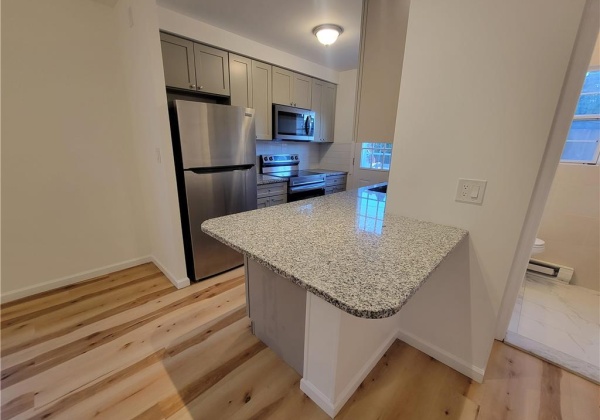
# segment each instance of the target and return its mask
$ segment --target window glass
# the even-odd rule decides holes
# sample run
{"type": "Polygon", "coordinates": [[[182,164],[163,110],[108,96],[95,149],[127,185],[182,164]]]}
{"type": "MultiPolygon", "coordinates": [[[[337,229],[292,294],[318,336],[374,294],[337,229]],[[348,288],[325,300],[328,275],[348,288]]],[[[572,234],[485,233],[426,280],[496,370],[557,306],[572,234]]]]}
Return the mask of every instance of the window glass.
{"type": "Polygon", "coordinates": [[[369,169],[389,171],[391,162],[392,144],[390,143],[362,143],[361,149],[360,168],[365,169],[369,169]]]}
{"type": "Polygon", "coordinates": [[[562,162],[593,163],[597,163],[600,149],[600,70],[596,70],[587,72],[580,98],[578,102],[574,117],[561,158],[562,162]]]}

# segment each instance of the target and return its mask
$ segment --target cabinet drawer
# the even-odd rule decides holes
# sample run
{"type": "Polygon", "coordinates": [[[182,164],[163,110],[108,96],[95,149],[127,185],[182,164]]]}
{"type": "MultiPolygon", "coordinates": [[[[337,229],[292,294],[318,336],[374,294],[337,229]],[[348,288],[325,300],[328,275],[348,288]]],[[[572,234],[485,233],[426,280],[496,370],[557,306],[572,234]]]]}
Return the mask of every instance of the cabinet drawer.
{"type": "Polygon", "coordinates": [[[336,176],[327,176],[326,179],[326,186],[336,186],[341,185],[345,186],[346,182],[346,176],[344,175],[340,175],[336,176]]]}
{"type": "Polygon", "coordinates": [[[346,190],[344,186],[335,186],[337,187],[332,187],[333,193],[342,192],[346,190]]]}
{"type": "Polygon", "coordinates": [[[257,201],[257,209],[268,207],[269,205],[270,198],[258,198],[257,201]]]}
{"type": "Polygon", "coordinates": [[[268,205],[272,206],[286,203],[287,201],[287,194],[281,194],[283,195],[279,195],[268,198],[270,199],[270,204],[268,205]]]}
{"type": "Polygon", "coordinates": [[[325,195],[332,194],[334,192],[334,188],[332,187],[326,187],[325,190],[325,195]]]}
{"type": "Polygon", "coordinates": [[[270,184],[262,185],[257,187],[257,197],[262,198],[277,195],[287,194],[287,183],[276,183],[274,184],[270,184]]]}

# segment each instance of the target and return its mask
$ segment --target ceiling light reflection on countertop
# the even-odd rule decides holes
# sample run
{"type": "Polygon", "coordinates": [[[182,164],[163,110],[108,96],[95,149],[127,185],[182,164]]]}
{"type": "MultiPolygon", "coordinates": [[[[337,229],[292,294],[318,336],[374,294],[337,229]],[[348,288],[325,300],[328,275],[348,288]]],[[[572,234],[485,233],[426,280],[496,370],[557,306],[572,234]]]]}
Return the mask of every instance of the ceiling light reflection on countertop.
{"type": "Polygon", "coordinates": [[[325,24],[317,26],[313,30],[313,34],[318,38],[319,42],[326,46],[333,44],[337,39],[342,32],[343,32],[343,28],[337,25],[331,24],[325,24]]]}

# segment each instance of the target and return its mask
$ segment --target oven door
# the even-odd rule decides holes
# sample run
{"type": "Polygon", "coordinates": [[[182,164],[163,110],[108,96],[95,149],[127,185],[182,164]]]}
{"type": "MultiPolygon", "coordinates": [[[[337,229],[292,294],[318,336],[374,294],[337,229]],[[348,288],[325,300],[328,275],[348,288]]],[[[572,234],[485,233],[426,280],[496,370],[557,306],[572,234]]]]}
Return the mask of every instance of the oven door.
{"type": "Polygon", "coordinates": [[[274,105],[273,114],[274,138],[278,140],[310,141],[314,141],[314,135],[315,115],[314,111],[298,108],[280,105],[274,105]]]}
{"type": "Polygon", "coordinates": [[[312,183],[314,184],[309,184],[292,187],[288,188],[288,202],[298,201],[300,200],[317,197],[325,195],[325,183],[312,183]]]}

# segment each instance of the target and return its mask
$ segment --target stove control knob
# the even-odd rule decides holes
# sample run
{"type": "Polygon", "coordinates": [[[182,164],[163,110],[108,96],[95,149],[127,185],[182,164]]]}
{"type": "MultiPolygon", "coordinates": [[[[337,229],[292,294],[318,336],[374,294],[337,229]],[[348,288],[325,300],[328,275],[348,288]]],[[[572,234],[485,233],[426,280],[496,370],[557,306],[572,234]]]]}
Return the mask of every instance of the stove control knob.
{"type": "Polygon", "coordinates": [[[299,157],[297,156],[295,156],[295,160],[299,160],[299,157]]]}
{"type": "Polygon", "coordinates": [[[268,159],[265,155],[263,158],[264,161],[267,161],[268,159]]]}
{"type": "Polygon", "coordinates": [[[271,161],[273,160],[273,157],[270,157],[268,158],[270,162],[271,161]]]}

